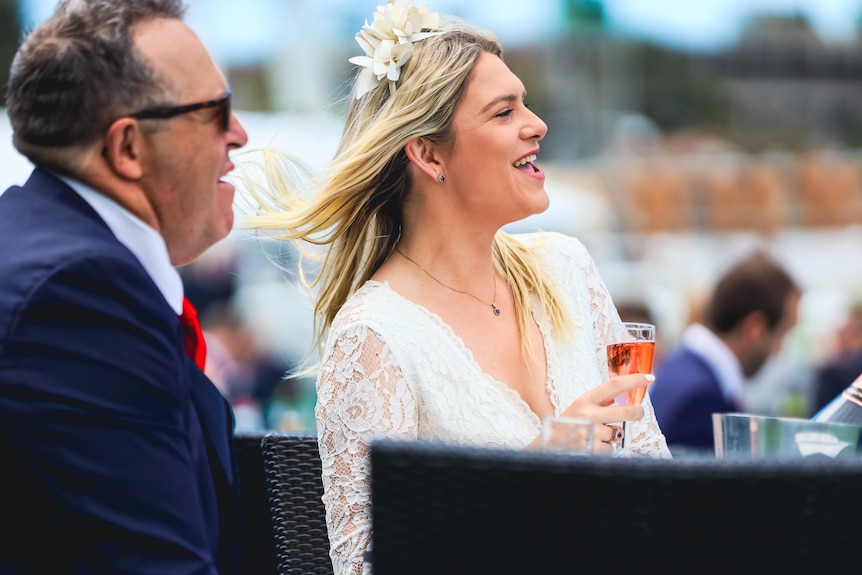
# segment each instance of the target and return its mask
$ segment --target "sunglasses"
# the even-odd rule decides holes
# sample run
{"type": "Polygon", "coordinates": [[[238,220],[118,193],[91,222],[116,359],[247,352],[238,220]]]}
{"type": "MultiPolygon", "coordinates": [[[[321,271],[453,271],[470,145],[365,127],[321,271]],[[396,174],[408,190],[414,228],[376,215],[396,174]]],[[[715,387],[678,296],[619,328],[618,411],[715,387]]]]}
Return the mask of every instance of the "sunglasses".
{"type": "Polygon", "coordinates": [[[225,95],[220,98],[203,102],[171,107],[160,107],[143,110],[129,115],[129,117],[137,119],[167,119],[184,114],[203,109],[219,108],[220,112],[221,125],[225,132],[229,131],[230,127],[232,90],[228,89],[225,95]]]}

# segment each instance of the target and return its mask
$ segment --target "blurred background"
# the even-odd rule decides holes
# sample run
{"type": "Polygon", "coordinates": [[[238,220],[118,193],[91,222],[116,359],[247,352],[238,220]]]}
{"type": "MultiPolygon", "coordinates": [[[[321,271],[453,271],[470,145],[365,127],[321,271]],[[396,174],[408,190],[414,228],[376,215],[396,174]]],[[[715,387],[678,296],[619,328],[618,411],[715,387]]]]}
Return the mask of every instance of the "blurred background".
{"type": "MultiPolygon", "coordinates": [[[[812,372],[838,351],[862,291],[862,0],[534,0],[528,4],[506,0],[462,2],[436,0],[430,10],[456,15],[495,31],[504,44],[507,64],[526,84],[529,104],[550,126],[538,161],[548,175],[549,211],[509,226],[510,231],[545,229],[570,233],[585,242],[617,303],[644,305],[657,324],[661,346],[672,347],[722,269],[751,250],[762,249],[783,262],[804,289],[799,321],[778,356],[746,387],[751,411],[772,415],[809,416],[812,372]]],[[[353,37],[376,7],[374,0],[191,0],[188,21],[208,46],[234,89],[234,107],[250,135],[249,149],[271,146],[298,157],[316,169],[335,153],[352,66],[346,60],[361,53],[353,37]]],[[[291,273],[276,266],[273,260],[289,267],[295,256],[289,248],[236,232],[182,272],[208,329],[214,379],[234,401],[240,427],[313,429],[314,379],[296,373],[303,360],[314,353],[310,304],[291,273]]],[[[55,0],[0,0],[0,81],[5,87],[10,61],[21,35],[52,11],[55,0]]],[[[13,148],[6,112],[0,118],[0,191],[26,178],[31,166],[13,148]]]]}

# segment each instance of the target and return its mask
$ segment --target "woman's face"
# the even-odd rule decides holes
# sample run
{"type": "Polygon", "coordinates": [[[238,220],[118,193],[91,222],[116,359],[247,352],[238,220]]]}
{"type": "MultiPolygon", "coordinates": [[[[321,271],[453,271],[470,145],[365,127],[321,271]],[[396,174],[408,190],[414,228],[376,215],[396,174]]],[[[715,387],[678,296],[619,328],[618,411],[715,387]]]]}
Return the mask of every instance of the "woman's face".
{"type": "Polygon", "coordinates": [[[524,104],[525,89],[521,81],[512,73],[501,59],[491,53],[484,53],[479,59],[469,80],[464,96],[453,118],[454,145],[447,157],[445,167],[446,183],[455,187],[457,195],[467,213],[488,216],[488,222],[498,227],[544,211],[548,208],[549,200],[544,188],[545,175],[534,163],[539,150],[539,142],[547,133],[547,125],[524,104]]]}

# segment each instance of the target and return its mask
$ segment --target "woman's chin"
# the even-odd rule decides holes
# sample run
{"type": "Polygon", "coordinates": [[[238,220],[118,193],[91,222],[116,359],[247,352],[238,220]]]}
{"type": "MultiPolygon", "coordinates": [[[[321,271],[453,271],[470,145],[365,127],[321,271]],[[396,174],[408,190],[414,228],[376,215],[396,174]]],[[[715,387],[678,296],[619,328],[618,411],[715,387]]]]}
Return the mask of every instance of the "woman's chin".
{"type": "Polygon", "coordinates": [[[550,204],[550,199],[543,186],[541,191],[541,195],[536,197],[535,210],[529,215],[535,215],[543,213],[549,208],[550,204]]]}

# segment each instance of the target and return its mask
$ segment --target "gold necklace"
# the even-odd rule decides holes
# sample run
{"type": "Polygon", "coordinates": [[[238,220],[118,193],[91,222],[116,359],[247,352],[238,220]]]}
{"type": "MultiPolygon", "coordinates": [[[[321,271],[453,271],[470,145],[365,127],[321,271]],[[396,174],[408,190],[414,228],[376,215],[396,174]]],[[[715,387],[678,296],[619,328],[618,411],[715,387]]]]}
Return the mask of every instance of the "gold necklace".
{"type": "Polygon", "coordinates": [[[495,316],[500,316],[500,310],[496,305],[496,273],[493,274],[494,290],[494,297],[492,302],[488,302],[479,298],[471,293],[453,288],[445,284],[432,275],[431,273],[418,263],[404,253],[396,247],[395,251],[416,266],[438,284],[445,288],[455,292],[470,296],[485,305],[490,305],[495,316]]]}

